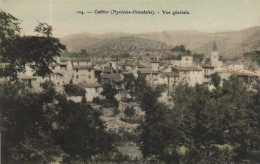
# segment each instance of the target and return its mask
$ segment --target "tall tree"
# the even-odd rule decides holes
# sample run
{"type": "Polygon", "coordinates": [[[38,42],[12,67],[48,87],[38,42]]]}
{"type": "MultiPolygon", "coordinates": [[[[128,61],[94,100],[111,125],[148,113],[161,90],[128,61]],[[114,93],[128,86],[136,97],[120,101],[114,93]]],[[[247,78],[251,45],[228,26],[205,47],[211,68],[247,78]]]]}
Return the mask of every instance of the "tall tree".
{"type": "Polygon", "coordinates": [[[117,95],[117,89],[116,91],[115,86],[108,82],[107,82],[103,84],[103,90],[101,94],[106,97],[106,99],[109,103],[113,104],[116,108],[119,106],[118,102],[115,97],[116,93],[117,95]]]}
{"type": "Polygon", "coordinates": [[[17,37],[19,36],[21,28],[20,29],[20,24],[19,20],[10,14],[3,11],[0,11],[0,35],[1,43],[4,40],[17,37]]]}
{"type": "Polygon", "coordinates": [[[37,93],[33,92],[23,84],[18,82],[16,83],[1,83],[0,86],[0,114],[1,126],[4,127],[0,130],[2,142],[1,141],[2,163],[27,163],[28,161],[32,163],[39,163],[41,162],[48,163],[55,160],[56,157],[62,157],[63,152],[60,147],[55,141],[53,135],[53,128],[52,124],[55,117],[55,112],[49,104],[53,102],[53,99],[42,101],[44,97],[50,96],[49,95],[51,88],[46,88],[47,90],[44,89],[43,92],[37,93]]]}
{"type": "Polygon", "coordinates": [[[170,163],[174,161],[174,163],[218,163],[233,162],[237,163],[245,161],[252,162],[259,162],[260,153],[259,148],[260,138],[259,113],[259,94],[248,90],[236,76],[231,76],[228,80],[224,80],[223,87],[219,87],[211,91],[204,85],[197,85],[193,87],[186,85],[174,86],[173,97],[174,105],[171,109],[158,103],[155,90],[147,89],[143,93],[141,103],[141,107],[145,110],[146,116],[145,122],[142,126],[142,133],[141,137],[143,142],[142,151],[145,157],[150,157],[155,156],[166,163],[170,163]],[[184,151],[180,152],[181,147],[184,151]]]}
{"type": "Polygon", "coordinates": [[[129,93],[132,99],[133,99],[133,98],[135,94],[135,86],[136,80],[135,76],[131,73],[132,74],[126,74],[124,77],[124,86],[125,88],[129,93]]]}
{"type": "Polygon", "coordinates": [[[211,81],[215,88],[218,88],[220,86],[221,82],[221,78],[218,73],[215,73],[210,76],[211,77],[211,81]]]}
{"type": "Polygon", "coordinates": [[[7,63],[7,65],[4,69],[4,71],[1,71],[2,75],[0,76],[7,76],[11,77],[16,80],[18,73],[24,73],[26,70],[26,66],[28,66],[35,70],[36,74],[43,76],[50,73],[49,64],[55,61],[55,57],[59,56],[62,51],[66,50],[66,47],[60,43],[59,39],[52,37],[51,30],[52,32],[52,27],[46,24],[41,23],[36,27],[36,31],[42,33],[44,36],[20,36],[20,29],[19,25],[20,23],[17,18],[1,10],[0,14],[2,19],[0,23],[1,33],[0,51],[1,61],[7,63]]]}
{"type": "Polygon", "coordinates": [[[103,121],[99,118],[101,114],[100,112],[93,109],[88,104],[84,103],[75,103],[71,101],[67,101],[64,96],[59,95],[57,98],[58,102],[56,109],[58,111],[57,118],[57,133],[56,138],[59,145],[63,147],[64,152],[70,155],[65,158],[65,163],[73,163],[70,161],[76,160],[87,161],[93,156],[99,154],[106,154],[112,152],[113,148],[112,144],[113,140],[112,136],[105,131],[105,127],[103,121]]]}

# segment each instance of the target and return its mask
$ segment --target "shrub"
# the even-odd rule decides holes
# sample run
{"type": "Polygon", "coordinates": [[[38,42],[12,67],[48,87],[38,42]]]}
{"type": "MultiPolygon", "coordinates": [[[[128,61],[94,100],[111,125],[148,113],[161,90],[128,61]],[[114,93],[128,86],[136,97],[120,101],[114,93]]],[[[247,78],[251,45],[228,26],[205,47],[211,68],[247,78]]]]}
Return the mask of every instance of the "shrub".
{"type": "Polygon", "coordinates": [[[131,117],[135,115],[135,110],[133,106],[129,107],[130,106],[127,106],[124,111],[124,113],[127,117],[131,117]]]}
{"type": "Polygon", "coordinates": [[[92,102],[98,104],[100,104],[101,100],[100,97],[94,97],[92,102]]]}

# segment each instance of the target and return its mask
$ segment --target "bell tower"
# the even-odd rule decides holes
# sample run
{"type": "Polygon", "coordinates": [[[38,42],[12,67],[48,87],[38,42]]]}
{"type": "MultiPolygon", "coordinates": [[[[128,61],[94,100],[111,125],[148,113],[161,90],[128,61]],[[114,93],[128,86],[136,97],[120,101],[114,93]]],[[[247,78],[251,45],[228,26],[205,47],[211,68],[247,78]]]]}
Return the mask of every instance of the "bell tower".
{"type": "Polygon", "coordinates": [[[211,60],[211,65],[215,66],[216,67],[220,66],[219,63],[220,65],[219,56],[219,52],[218,51],[216,42],[214,42],[212,51],[211,52],[210,58],[211,60]]]}

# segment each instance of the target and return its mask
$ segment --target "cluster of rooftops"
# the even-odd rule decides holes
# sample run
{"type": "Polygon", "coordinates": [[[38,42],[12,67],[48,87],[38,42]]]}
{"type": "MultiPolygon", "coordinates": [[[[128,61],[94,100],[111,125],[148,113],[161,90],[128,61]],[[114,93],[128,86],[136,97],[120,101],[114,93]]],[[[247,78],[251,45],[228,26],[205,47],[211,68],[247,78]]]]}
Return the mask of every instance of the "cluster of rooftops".
{"type": "Polygon", "coordinates": [[[176,84],[187,83],[191,85],[198,83],[205,83],[210,84],[209,76],[217,71],[223,80],[224,79],[232,75],[237,75],[237,76],[247,80],[258,79],[259,77],[257,73],[245,69],[243,63],[229,63],[223,64],[219,57],[216,46],[214,44],[212,52],[208,57],[209,60],[204,60],[201,62],[194,61],[192,56],[184,56],[179,60],[167,60],[161,55],[156,55],[144,56],[136,58],[130,58],[114,60],[110,58],[95,58],[73,57],[68,58],[62,57],[57,58],[57,62],[50,64],[51,74],[42,77],[35,75],[33,70],[27,69],[25,73],[18,76],[23,81],[36,81],[36,83],[40,83],[46,80],[50,80],[59,85],[64,85],[72,83],[87,88],[95,88],[102,87],[102,83],[108,81],[113,83],[119,87],[116,88],[123,89],[122,85],[125,74],[131,73],[137,77],[139,73],[145,75],[147,81],[153,84],[167,84],[169,87],[172,83],[176,84]]]}

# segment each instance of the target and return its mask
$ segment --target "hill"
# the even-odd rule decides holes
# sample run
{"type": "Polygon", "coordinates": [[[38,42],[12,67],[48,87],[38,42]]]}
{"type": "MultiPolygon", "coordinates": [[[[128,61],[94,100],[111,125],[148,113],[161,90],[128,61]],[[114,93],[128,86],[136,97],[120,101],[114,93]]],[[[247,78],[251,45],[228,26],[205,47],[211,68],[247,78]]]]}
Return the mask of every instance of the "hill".
{"type": "Polygon", "coordinates": [[[224,32],[216,33],[211,33],[192,31],[167,31],[150,33],[134,34],[118,33],[98,34],[100,35],[86,33],[84,34],[76,34],[65,37],[61,40],[67,47],[69,51],[73,51],[78,50],[82,48],[86,48],[89,52],[93,51],[95,52],[102,51],[100,52],[111,51],[124,51],[154,49],[167,49],[174,46],[179,45],[185,45],[186,47],[194,52],[203,53],[207,54],[211,51],[213,43],[216,42],[221,55],[225,58],[230,59],[239,58],[245,53],[260,48],[260,26],[258,26],[239,31],[224,32]]]}
{"type": "Polygon", "coordinates": [[[212,50],[212,46],[214,42],[216,42],[221,55],[227,58],[231,58],[242,57],[243,53],[251,51],[253,47],[260,47],[260,26],[256,26],[258,27],[254,27],[239,31],[226,32],[214,33],[208,33],[193,31],[172,31],[157,33],[139,34],[138,37],[147,39],[163,41],[169,44],[175,45],[179,45],[183,44],[189,49],[193,51],[193,52],[204,53],[208,54],[212,50]]]}
{"type": "Polygon", "coordinates": [[[110,33],[100,34],[84,33],[80,33],[78,34],[73,34],[63,37],[61,40],[62,43],[65,44],[69,52],[70,51],[76,51],[80,49],[86,48],[87,46],[99,43],[104,40],[114,38],[118,38],[122,36],[128,36],[131,34],[121,33],[110,33]]]}
{"type": "Polygon", "coordinates": [[[139,38],[133,37],[120,37],[118,38],[106,39],[96,44],[90,45],[85,47],[87,50],[92,51],[125,51],[144,50],[155,50],[170,49],[171,47],[165,43],[164,42],[146,39],[139,38]]]}

